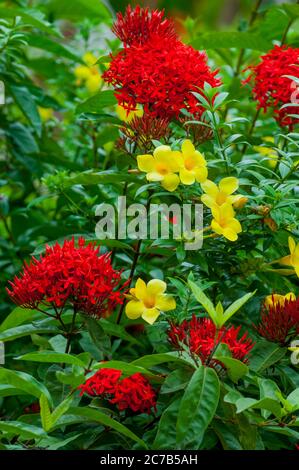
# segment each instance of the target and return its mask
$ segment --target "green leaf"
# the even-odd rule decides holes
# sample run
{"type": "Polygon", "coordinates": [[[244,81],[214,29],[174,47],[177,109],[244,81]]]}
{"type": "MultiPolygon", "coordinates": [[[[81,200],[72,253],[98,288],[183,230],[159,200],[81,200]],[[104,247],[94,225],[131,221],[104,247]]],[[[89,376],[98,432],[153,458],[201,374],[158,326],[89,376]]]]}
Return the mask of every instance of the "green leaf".
{"type": "Polygon", "coordinates": [[[240,413],[248,409],[252,408],[257,409],[261,409],[269,411],[276,417],[280,419],[282,415],[282,408],[278,401],[275,400],[271,398],[265,398],[258,400],[256,400],[252,398],[241,398],[236,402],[237,412],[238,413],[240,413]]]}
{"type": "Polygon", "coordinates": [[[200,366],[194,373],[184,394],[180,405],[177,422],[177,443],[180,449],[198,449],[202,441],[205,432],[209,424],[213,418],[217,408],[220,394],[220,385],[218,377],[214,369],[200,366]]]}
{"type": "Polygon", "coordinates": [[[166,353],[147,355],[135,360],[130,364],[137,365],[146,368],[150,368],[164,363],[171,362],[176,362],[180,363],[195,366],[191,359],[182,353],[174,352],[172,353],[166,353]]]}
{"type": "Polygon", "coordinates": [[[51,403],[51,398],[49,393],[46,387],[42,383],[38,382],[35,378],[28,374],[24,372],[22,372],[0,368],[0,383],[5,384],[9,384],[25,392],[38,398],[40,398],[41,394],[45,394],[51,403]]]}
{"type": "Polygon", "coordinates": [[[88,418],[89,421],[93,421],[98,422],[104,425],[105,427],[113,429],[121,434],[122,434],[136,442],[143,448],[147,448],[147,444],[134,433],[124,425],[111,418],[105,414],[95,409],[87,407],[82,408],[78,407],[74,407],[69,410],[70,414],[71,414],[88,418]]]}
{"type": "Polygon", "coordinates": [[[109,19],[111,15],[106,5],[102,2],[98,0],[72,0],[72,2],[57,0],[50,0],[46,6],[48,11],[57,18],[67,19],[74,20],[79,20],[81,23],[83,18],[90,18],[93,20],[106,19],[109,19]]]}
{"type": "Polygon", "coordinates": [[[45,20],[44,16],[40,10],[36,10],[30,9],[27,6],[26,9],[17,8],[14,6],[9,8],[7,4],[5,7],[6,8],[0,7],[0,18],[13,18],[17,16],[21,17],[23,21],[26,25],[30,25],[35,27],[50,34],[60,37],[59,31],[55,30],[49,22],[45,20]]]}
{"type": "Polygon", "coordinates": [[[283,348],[277,344],[265,341],[261,341],[256,344],[252,350],[249,364],[249,368],[255,372],[258,373],[263,371],[282,359],[285,355],[287,351],[286,348],[283,348]]]}
{"type": "Polygon", "coordinates": [[[161,388],[160,393],[163,394],[173,393],[186,388],[194,371],[191,369],[184,368],[180,368],[171,372],[166,378],[161,388]]]}
{"type": "Polygon", "coordinates": [[[133,363],[128,363],[121,361],[115,360],[111,360],[113,361],[107,361],[98,363],[93,366],[92,369],[95,370],[106,368],[112,368],[117,369],[122,371],[124,375],[131,375],[135,373],[140,373],[146,376],[149,378],[158,380],[160,383],[163,379],[160,377],[156,376],[145,368],[140,366],[138,366],[133,363]]]}
{"type": "Polygon", "coordinates": [[[77,357],[70,354],[56,352],[54,351],[41,351],[37,352],[27,353],[14,359],[18,360],[22,360],[47,363],[63,363],[76,365],[83,368],[85,367],[84,363],[77,357]]]}
{"type": "Polygon", "coordinates": [[[110,339],[105,332],[99,321],[93,318],[85,316],[84,321],[90,336],[94,344],[98,350],[102,352],[106,355],[110,356],[111,352],[111,344],[110,339]]]}
{"type": "Polygon", "coordinates": [[[225,48],[248,49],[260,51],[267,51],[271,48],[272,42],[258,33],[242,32],[215,31],[215,32],[204,33],[199,36],[193,40],[191,44],[194,48],[199,49],[220,49],[225,48]]]}
{"type": "Polygon", "coordinates": [[[88,171],[80,173],[68,178],[64,178],[63,184],[65,188],[70,187],[74,185],[87,185],[87,186],[99,184],[121,183],[126,182],[136,182],[136,175],[131,174],[112,171],[95,172],[92,170],[88,170],[88,171]]]}
{"type": "Polygon", "coordinates": [[[71,405],[73,401],[73,396],[70,396],[66,398],[53,410],[51,417],[52,425],[50,426],[54,426],[59,419],[67,412],[71,405]]]}
{"type": "Polygon", "coordinates": [[[211,318],[214,324],[217,324],[217,314],[214,306],[210,299],[205,295],[201,288],[192,281],[188,280],[188,284],[196,299],[204,308],[207,312],[211,318]]]}
{"type": "Polygon", "coordinates": [[[11,434],[15,436],[19,436],[23,439],[38,439],[46,435],[43,429],[37,427],[32,425],[17,421],[11,421],[7,422],[1,421],[0,424],[0,431],[5,432],[11,434]]]}
{"type": "Polygon", "coordinates": [[[15,101],[20,108],[23,113],[33,127],[35,131],[40,138],[41,135],[42,125],[39,113],[35,102],[29,90],[24,86],[14,85],[10,85],[9,89],[14,98],[15,101]]]}
{"type": "Polygon", "coordinates": [[[222,324],[221,326],[227,322],[229,318],[231,318],[250,298],[254,295],[256,291],[244,295],[244,296],[238,299],[234,302],[224,311],[223,316],[222,324]]]}
{"type": "Polygon", "coordinates": [[[32,320],[32,319],[36,313],[36,311],[31,309],[28,309],[20,307],[16,307],[4,320],[1,324],[0,327],[0,332],[16,327],[28,321],[32,320]]]}
{"type": "Polygon", "coordinates": [[[29,46],[44,50],[53,54],[59,57],[63,57],[71,60],[78,63],[83,63],[81,57],[77,55],[76,51],[74,51],[67,47],[62,45],[62,44],[53,40],[47,36],[43,36],[39,34],[27,34],[26,36],[29,46]]]}
{"type": "Polygon", "coordinates": [[[40,413],[42,425],[43,429],[47,432],[51,429],[52,425],[51,413],[49,405],[47,398],[43,393],[40,397],[39,401],[40,407],[40,413]]]}
{"type": "Polygon", "coordinates": [[[224,364],[227,370],[228,375],[233,382],[238,383],[239,379],[246,375],[248,372],[248,366],[242,362],[236,359],[230,357],[224,356],[218,356],[217,353],[214,357],[216,358],[224,364]]]}
{"type": "Polygon", "coordinates": [[[101,319],[100,321],[100,325],[101,325],[105,333],[109,335],[110,336],[114,336],[122,339],[129,342],[137,345],[141,343],[128,333],[127,333],[125,329],[122,325],[118,325],[109,321],[105,319],[101,319]]]}
{"type": "Polygon", "coordinates": [[[78,114],[85,113],[98,113],[104,110],[104,108],[117,105],[117,101],[114,95],[114,92],[110,90],[105,90],[96,94],[77,106],[76,111],[78,114]]]}
{"type": "Polygon", "coordinates": [[[0,334],[0,341],[7,342],[7,341],[11,341],[15,339],[33,334],[45,333],[50,334],[56,334],[58,333],[58,329],[54,327],[50,326],[39,326],[39,327],[32,324],[27,324],[29,325],[23,325],[3,331],[0,334]]]}
{"type": "Polygon", "coordinates": [[[176,422],[180,404],[181,399],[177,399],[170,404],[163,412],[159,421],[157,434],[154,441],[153,446],[152,446],[154,450],[159,449],[166,449],[164,450],[176,449],[176,422]]]}

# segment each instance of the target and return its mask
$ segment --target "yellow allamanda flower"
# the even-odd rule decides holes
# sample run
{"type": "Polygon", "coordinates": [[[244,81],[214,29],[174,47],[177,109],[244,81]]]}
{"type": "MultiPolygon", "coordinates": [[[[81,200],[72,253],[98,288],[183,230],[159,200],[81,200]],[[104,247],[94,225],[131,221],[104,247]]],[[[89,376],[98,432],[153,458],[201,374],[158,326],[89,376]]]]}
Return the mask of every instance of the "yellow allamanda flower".
{"type": "Polygon", "coordinates": [[[135,117],[142,117],[143,115],[143,110],[141,106],[139,105],[137,105],[136,110],[128,112],[127,111],[123,106],[119,105],[117,105],[116,110],[116,112],[120,120],[121,120],[128,123],[135,117]]]}
{"type": "MultiPolygon", "coordinates": [[[[253,149],[261,155],[267,157],[267,163],[269,167],[274,168],[276,167],[278,156],[276,150],[271,147],[261,146],[253,146],[253,149]]],[[[267,136],[269,137],[264,137],[263,140],[268,143],[273,143],[274,145],[274,138],[271,136],[267,136]]]]}
{"type": "Polygon", "coordinates": [[[204,183],[207,179],[208,174],[207,163],[203,155],[198,151],[195,148],[191,141],[188,139],[182,143],[181,151],[182,151],[181,167],[179,173],[180,180],[183,184],[188,185],[192,185],[196,181],[200,183],[204,183]]]}
{"type": "Polygon", "coordinates": [[[294,269],[297,276],[299,277],[299,242],[297,245],[295,241],[292,237],[289,237],[288,240],[290,255],[289,255],[278,260],[279,263],[285,265],[292,266],[294,269]]]}
{"type": "Polygon", "coordinates": [[[146,284],[140,277],[136,283],[134,288],[130,288],[130,293],[127,297],[131,299],[127,304],[125,310],[127,317],[131,319],[136,319],[141,317],[150,324],[153,324],[160,314],[160,311],[168,311],[176,308],[176,304],[175,300],[172,296],[165,293],[167,286],[165,282],[158,279],[152,279],[146,284]]]}
{"type": "Polygon", "coordinates": [[[268,295],[265,299],[264,303],[266,307],[276,307],[274,306],[279,305],[283,306],[286,300],[296,300],[296,297],[294,293],[291,292],[285,295],[276,294],[268,295]]]}
{"type": "Polygon", "coordinates": [[[75,68],[74,73],[77,79],[77,84],[79,85],[83,82],[85,82],[86,88],[92,93],[98,91],[99,88],[102,81],[102,79],[97,66],[95,66],[97,59],[92,53],[88,52],[84,54],[83,59],[86,65],[80,65],[75,68]]]}
{"type": "Polygon", "coordinates": [[[214,232],[220,235],[222,235],[226,238],[231,241],[236,241],[238,238],[238,233],[242,232],[242,228],[240,222],[234,218],[235,213],[231,204],[228,202],[219,206],[214,204],[212,208],[212,212],[213,218],[211,223],[211,227],[214,232]]]}
{"type": "Polygon", "coordinates": [[[244,198],[244,196],[240,195],[232,195],[237,190],[239,186],[239,182],[237,178],[233,177],[226,177],[221,180],[218,185],[213,182],[209,180],[201,184],[201,186],[205,194],[204,193],[201,197],[202,202],[208,207],[212,209],[215,206],[221,206],[226,203],[233,204],[244,198]]]}
{"type": "Polygon", "coordinates": [[[179,151],[172,151],[170,147],[166,145],[161,145],[154,150],[153,155],[148,154],[136,156],[139,170],[146,173],[146,177],[148,181],[156,182],[160,182],[163,188],[170,192],[175,191],[180,182],[179,176],[175,173],[178,173],[180,169],[181,155],[179,151]]]}

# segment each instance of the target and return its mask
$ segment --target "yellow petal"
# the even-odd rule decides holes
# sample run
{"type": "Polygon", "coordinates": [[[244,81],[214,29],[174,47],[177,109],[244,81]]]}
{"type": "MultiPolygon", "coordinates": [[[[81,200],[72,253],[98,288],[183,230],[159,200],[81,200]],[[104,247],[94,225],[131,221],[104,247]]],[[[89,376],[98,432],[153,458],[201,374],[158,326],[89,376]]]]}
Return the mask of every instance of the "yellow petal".
{"type": "Polygon", "coordinates": [[[161,181],[163,180],[163,176],[159,173],[154,171],[146,174],[146,179],[149,181],[161,181]]]}
{"type": "Polygon", "coordinates": [[[289,248],[291,255],[295,250],[296,246],[296,242],[295,241],[292,237],[288,237],[288,242],[289,248]]]}
{"type": "Polygon", "coordinates": [[[201,184],[201,186],[203,191],[210,196],[214,197],[214,199],[217,195],[219,191],[217,185],[213,182],[209,180],[208,180],[201,184]]]}
{"type": "Polygon", "coordinates": [[[296,300],[296,295],[293,293],[291,292],[287,294],[286,293],[285,298],[287,300],[292,301],[296,300]]]}
{"type": "Polygon", "coordinates": [[[242,231],[242,227],[240,223],[237,219],[233,218],[227,222],[226,227],[231,229],[237,233],[243,232],[242,231]]]}
{"type": "Polygon", "coordinates": [[[181,182],[186,185],[192,185],[195,181],[195,175],[193,171],[189,171],[184,168],[182,168],[179,174],[181,182]]]}
{"type": "Polygon", "coordinates": [[[160,311],[156,308],[152,308],[150,309],[145,309],[142,315],[142,318],[147,322],[150,324],[153,324],[158,317],[160,313],[160,311]]]}
{"type": "Polygon", "coordinates": [[[225,178],[224,178],[220,181],[219,186],[220,191],[228,195],[233,193],[238,189],[239,183],[238,179],[234,177],[227,177],[225,178]]]}
{"type": "Polygon", "coordinates": [[[179,172],[180,168],[184,165],[184,161],[181,152],[177,151],[172,151],[170,158],[169,156],[168,164],[171,171],[172,172],[179,172]]]}
{"type": "Polygon", "coordinates": [[[174,298],[170,295],[165,294],[161,294],[157,296],[156,302],[156,306],[158,309],[167,312],[165,311],[174,310],[176,307],[176,302],[174,298]]]}
{"type": "Polygon", "coordinates": [[[180,182],[179,176],[173,173],[169,173],[171,174],[166,175],[161,183],[164,189],[171,192],[175,191],[175,190],[178,186],[180,182]]]}
{"type": "Polygon", "coordinates": [[[147,291],[147,294],[151,296],[155,296],[164,293],[167,287],[166,283],[164,281],[157,279],[153,279],[149,281],[146,287],[147,291]]]}
{"type": "Polygon", "coordinates": [[[144,299],[146,295],[146,284],[141,278],[137,278],[139,279],[136,282],[134,292],[135,297],[140,300],[144,299]]]}
{"type": "Polygon", "coordinates": [[[230,219],[234,217],[235,213],[231,204],[227,203],[226,203],[222,205],[220,209],[221,217],[225,219],[230,219]]]}
{"type": "Polygon", "coordinates": [[[236,241],[238,238],[238,236],[236,232],[232,229],[228,227],[227,227],[223,229],[223,236],[229,240],[232,241],[236,241]]]}
{"type": "Polygon", "coordinates": [[[201,196],[201,200],[207,207],[212,208],[215,204],[215,199],[211,196],[207,195],[209,194],[204,194],[201,196]]]}
{"type": "Polygon", "coordinates": [[[165,159],[165,157],[168,158],[171,156],[172,152],[171,147],[166,145],[163,145],[159,146],[154,150],[153,155],[156,161],[162,160],[163,162],[165,159]]]}
{"type": "Polygon", "coordinates": [[[221,226],[219,224],[215,219],[212,219],[211,226],[212,230],[216,233],[220,235],[224,234],[223,233],[223,230],[221,226]]]}
{"type": "Polygon", "coordinates": [[[207,179],[208,174],[208,170],[207,167],[204,166],[200,168],[197,168],[193,171],[195,171],[195,175],[196,181],[200,183],[204,183],[207,179]]]}
{"type": "Polygon", "coordinates": [[[297,266],[294,266],[295,272],[298,278],[299,278],[299,265],[295,265],[297,266]]]}
{"type": "Polygon", "coordinates": [[[143,303],[140,301],[132,300],[128,302],[125,308],[125,312],[128,318],[133,320],[138,318],[141,316],[145,309],[143,303]]]}
{"type": "Polygon", "coordinates": [[[279,263],[283,265],[291,266],[292,265],[291,260],[291,255],[289,255],[284,257],[283,257],[278,260],[279,263]]]}
{"type": "Polygon", "coordinates": [[[189,157],[193,155],[195,151],[195,148],[191,141],[192,140],[186,139],[182,144],[182,152],[184,156],[185,157],[189,157]]]}
{"type": "Polygon", "coordinates": [[[144,154],[146,155],[138,155],[137,158],[137,162],[139,170],[147,173],[154,172],[155,168],[155,161],[153,156],[148,154],[144,154]]]}

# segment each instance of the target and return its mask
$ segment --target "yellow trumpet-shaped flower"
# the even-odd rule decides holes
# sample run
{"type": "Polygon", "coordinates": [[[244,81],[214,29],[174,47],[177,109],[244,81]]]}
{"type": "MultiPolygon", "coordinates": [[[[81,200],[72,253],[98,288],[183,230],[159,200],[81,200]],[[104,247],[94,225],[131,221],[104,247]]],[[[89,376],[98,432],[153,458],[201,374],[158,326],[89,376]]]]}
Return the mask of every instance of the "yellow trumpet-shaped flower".
{"type": "Polygon", "coordinates": [[[92,93],[94,93],[99,90],[102,80],[101,76],[97,70],[92,70],[89,76],[86,81],[86,88],[92,93]]]}
{"type": "MultiPolygon", "coordinates": [[[[262,156],[267,157],[267,163],[270,168],[275,168],[278,159],[278,155],[277,151],[273,148],[272,147],[260,146],[253,146],[253,149],[257,152],[262,156]]],[[[273,143],[274,145],[274,139],[272,136],[268,136],[261,139],[264,141],[268,143],[273,143]]]]}
{"type": "Polygon", "coordinates": [[[226,177],[221,180],[217,186],[214,182],[208,180],[200,185],[205,193],[201,197],[202,202],[208,207],[212,209],[215,206],[221,206],[226,203],[233,204],[244,197],[241,195],[232,195],[238,189],[239,183],[238,179],[234,177],[226,177]]]}
{"type": "Polygon", "coordinates": [[[195,148],[191,141],[187,139],[182,144],[181,150],[182,152],[182,158],[181,167],[179,173],[180,180],[183,184],[188,185],[192,185],[196,181],[200,183],[204,183],[207,179],[208,174],[207,163],[203,155],[198,151],[195,148]]]}
{"type": "Polygon", "coordinates": [[[293,267],[297,276],[299,277],[299,242],[297,245],[295,241],[292,237],[289,237],[288,240],[290,255],[287,256],[280,259],[279,262],[281,264],[291,266],[293,267]]]}
{"type": "Polygon", "coordinates": [[[90,52],[86,52],[83,56],[83,61],[90,67],[94,66],[96,64],[97,60],[97,58],[90,52]]]}
{"type": "Polygon", "coordinates": [[[117,105],[116,110],[116,112],[120,120],[124,121],[129,123],[134,117],[142,117],[143,115],[143,110],[141,106],[139,105],[137,105],[136,110],[127,112],[127,111],[123,106],[119,105],[117,105]]]}
{"type": "Polygon", "coordinates": [[[212,207],[212,211],[213,219],[211,223],[211,227],[214,232],[220,235],[222,235],[226,238],[231,241],[236,241],[238,237],[238,233],[242,232],[242,228],[240,222],[234,218],[235,213],[233,209],[231,204],[226,203],[219,206],[215,205],[212,207]]]}
{"type": "Polygon", "coordinates": [[[161,145],[154,150],[153,155],[148,154],[136,156],[139,170],[146,173],[146,177],[148,181],[160,181],[163,188],[170,192],[175,191],[180,182],[179,176],[175,173],[179,172],[180,168],[181,156],[180,152],[176,151],[172,151],[170,147],[165,145],[161,145]]]}
{"type": "Polygon", "coordinates": [[[84,54],[83,59],[86,65],[80,65],[75,68],[74,73],[77,79],[77,83],[79,86],[83,82],[85,82],[86,88],[92,93],[93,93],[99,90],[102,79],[100,73],[96,64],[97,59],[92,53],[88,52],[84,54]]]}
{"type": "Polygon", "coordinates": [[[285,295],[276,294],[268,295],[265,299],[264,303],[266,307],[274,307],[277,305],[284,305],[285,301],[296,300],[296,297],[294,293],[291,292],[285,295]]]}
{"type": "Polygon", "coordinates": [[[136,283],[135,287],[130,289],[130,294],[127,298],[131,299],[127,304],[125,310],[127,317],[131,319],[136,319],[141,317],[150,324],[153,324],[158,317],[161,311],[168,311],[176,308],[176,303],[173,297],[165,293],[167,286],[165,282],[157,279],[150,280],[147,284],[140,278],[139,278],[136,283]]]}

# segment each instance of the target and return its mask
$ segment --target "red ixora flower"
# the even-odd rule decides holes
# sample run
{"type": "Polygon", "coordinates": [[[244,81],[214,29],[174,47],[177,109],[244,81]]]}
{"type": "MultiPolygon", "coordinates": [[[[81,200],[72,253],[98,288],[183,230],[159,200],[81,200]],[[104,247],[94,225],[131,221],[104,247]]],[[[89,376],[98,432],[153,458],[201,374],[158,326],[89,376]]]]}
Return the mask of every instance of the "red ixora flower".
{"type": "Polygon", "coordinates": [[[96,396],[108,399],[110,403],[115,404],[120,411],[129,409],[135,413],[146,413],[150,414],[152,408],[156,409],[156,395],[148,380],[139,373],[136,373],[126,378],[121,379],[122,372],[120,370],[104,368],[98,371],[82,385],[78,387],[80,390],[80,395],[86,393],[91,396],[96,396]]]}
{"type": "Polygon", "coordinates": [[[125,14],[117,13],[117,19],[113,26],[112,30],[117,37],[126,45],[139,45],[144,43],[155,35],[161,38],[167,37],[168,38],[176,38],[177,36],[175,31],[174,24],[171,20],[164,18],[164,10],[160,11],[156,9],[154,10],[149,10],[149,8],[141,8],[138,4],[134,9],[129,5],[126,9],[125,14]]]}
{"type": "Polygon", "coordinates": [[[199,318],[194,315],[190,321],[184,320],[180,325],[170,324],[170,328],[168,331],[168,336],[171,343],[176,349],[182,350],[182,343],[188,347],[191,353],[199,356],[203,364],[206,364],[218,343],[222,343],[226,344],[231,352],[232,357],[246,363],[248,360],[247,356],[252,348],[254,344],[248,337],[246,333],[238,339],[241,327],[236,327],[232,326],[228,328],[223,327],[217,331],[213,322],[208,318],[199,318]]]}
{"type": "MultiPolygon", "coordinates": [[[[213,87],[220,86],[220,80],[216,78],[217,70],[212,72],[207,63],[207,57],[204,52],[200,52],[182,43],[174,34],[170,34],[162,15],[148,10],[134,10],[130,9],[130,15],[126,15],[127,20],[120,22],[120,18],[114,28],[123,32],[126,38],[140,37],[140,24],[145,25],[149,28],[155,17],[154,34],[145,34],[144,40],[130,41],[129,47],[125,42],[125,48],[113,56],[108,70],[104,72],[103,77],[106,82],[114,86],[117,99],[119,104],[129,111],[136,109],[137,104],[143,105],[144,114],[149,114],[157,118],[171,119],[179,116],[181,109],[186,109],[192,114],[199,117],[202,113],[202,109],[192,92],[199,92],[199,88],[203,89],[205,81],[213,87]],[[122,31],[121,23],[126,26],[122,31]]],[[[118,32],[119,37],[125,37],[122,35],[118,32]]]]}
{"type": "Polygon", "coordinates": [[[265,113],[269,108],[273,110],[274,116],[281,126],[289,126],[291,129],[298,119],[288,116],[288,114],[296,114],[295,110],[296,108],[288,106],[282,109],[280,108],[284,105],[292,102],[292,95],[296,90],[296,84],[290,79],[285,76],[291,76],[299,78],[299,48],[295,48],[286,46],[276,46],[261,58],[259,65],[247,67],[252,71],[249,77],[242,83],[251,83],[253,86],[252,91],[254,99],[258,101],[257,107],[263,109],[265,113]]]}
{"type": "Polygon", "coordinates": [[[36,309],[49,304],[57,311],[61,313],[65,306],[70,306],[78,311],[98,317],[109,314],[116,305],[122,303],[123,297],[120,286],[121,278],[121,272],[113,269],[110,258],[110,254],[99,255],[99,248],[92,243],[86,244],[84,238],[80,238],[76,247],[74,238],[63,242],[62,246],[57,243],[53,246],[46,246],[46,252],[39,259],[33,258],[30,263],[25,265],[22,273],[11,282],[11,288],[6,290],[16,304],[26,308],[36,309]]]}
{"type": "Polygon", "coordinates": [[[299,298],[295,300],[285,299],[284,302],[274,302],[274,297],[271,305],[262,305],[261,320],[259,324],[255,327],[259,334],[270,341],[279,343],[283,345],[287,344],[291,338],[299,333],[299,298]]]}

